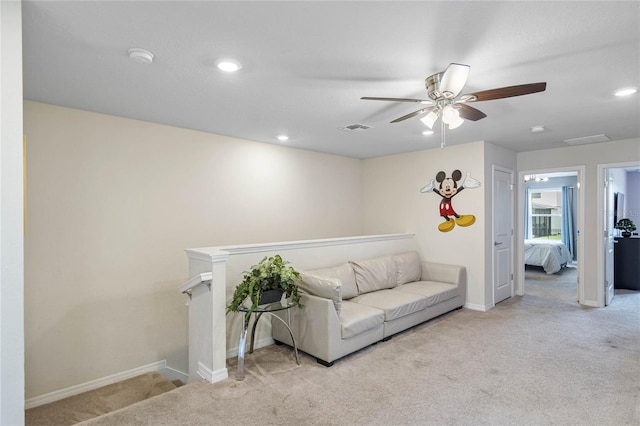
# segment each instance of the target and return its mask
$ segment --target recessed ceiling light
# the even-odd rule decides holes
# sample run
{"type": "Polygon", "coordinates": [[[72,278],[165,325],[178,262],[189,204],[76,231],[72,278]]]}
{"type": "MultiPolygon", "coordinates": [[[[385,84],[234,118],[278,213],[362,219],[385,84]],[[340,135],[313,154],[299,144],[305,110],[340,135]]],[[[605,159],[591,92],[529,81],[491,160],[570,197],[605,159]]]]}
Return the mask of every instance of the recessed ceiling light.
{"type": "Polygon", "coordinates": [[[152,64],[154,56],[150,51],[144,49],[138,48],[131,48],[128,52],[131,59],[144,64],[152,64]]]}
{"type": "Polygon", "coordinates": [[[279,135],[278,134],[277,139],[280,141],[284,142],[288,140],[290,138],[286,135],[279,135]]]}
{"type": "Polygon", "coordinates": [[[531,132],[535,133],[540,132],[541,132],[545,131],[545,127],[541,125],[539,125],[531,127],[531,132]]]}
{"type": "Polygon", "coordinates": [[[633,94],[637,92],[639,90],[636,88],[622,88],[624,89],[620,89],[615,92],[614,95],[619,97],[632,95],[633,94]]]}
{"type": "Polygon", "coordinates": [[[429,136],[434,134],[434,131],[432,130],[426,130],[422,132],[422,135],[429,136]]]}
{"type": "Polygon", "coordinates": [[[223,59],[216,62],[216,65],[219,70],[230,73],[236,72],[242,68],[242,65],[238,62],[234,60],[228,59],[223,59]]]}

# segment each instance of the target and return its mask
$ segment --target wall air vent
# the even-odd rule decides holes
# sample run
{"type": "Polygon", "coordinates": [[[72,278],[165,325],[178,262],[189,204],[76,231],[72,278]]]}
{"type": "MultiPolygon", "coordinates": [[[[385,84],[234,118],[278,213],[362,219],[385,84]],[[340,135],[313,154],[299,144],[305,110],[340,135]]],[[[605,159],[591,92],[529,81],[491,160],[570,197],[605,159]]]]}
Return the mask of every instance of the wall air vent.
{"type": "Polygon", "coordinates": [[[353,125],[348,125],[344,127],[339,128],[339,130],[341,130],[349,132],[356,132],[370,129],[372,127],[367,125],[361,124],[351,124],[353,125]]]}
{"type": "Polygon", "coordinates": [[[595,135],[583,137],[564,140],[568,145],[579,145],[595,143],[602,142],[610,141],[610,139],[607,135],[603,134],[598,134],[600,135],[595,135]]]}

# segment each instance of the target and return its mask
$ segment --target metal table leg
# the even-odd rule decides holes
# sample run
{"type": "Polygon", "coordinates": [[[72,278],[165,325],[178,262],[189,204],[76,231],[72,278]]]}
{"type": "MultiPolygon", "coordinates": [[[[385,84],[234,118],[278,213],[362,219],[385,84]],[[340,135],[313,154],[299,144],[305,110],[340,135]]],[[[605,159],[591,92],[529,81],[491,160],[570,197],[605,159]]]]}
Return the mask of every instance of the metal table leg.
{"type": "Polygon", "coordinates": [[[250,344],[250,348],[249,353],[252,354],[254,350],[255,333],[257,325],[263,313],[264,312],[262,312],[257,313],[257,314],[253,324],[251,335],[250,344]]]}
{"type": "MultiPolygon", "coordinates": [[[[297,365],[300,365],[297,346],[290,326],[291,318],[290,309],[287,309],[287,319],[286,321],[273,312],[257,312],[252,327],[250,341],[249,354],[253,353],[254,349],[255,335],[257,325],[263,313],[267,313],[277,318],[286,328],[290,335],[294,350],[297,365]]],[[[250,318],[248,320],[243,312],[242,318],[243,318],[242,328],[238,348],[238,362],[237,366],[236,379],[240,381],[244,379],[244,363],[246,344],[250,318]]]]}
{"type": "Polygon", "coordinates": [[[244,379],[244,362],[245,352],[246,340],[248,325],[247,319],[246,319],[244,313],[242,316],[243,320],[242,329],[239,342],[238,349],[238,362],[237,366],[236,379],[240,381],[244,379]]]}
{"type": "Polygon", "coordinates": [[[272,315],[276,318],[282,322],[287,329],[289,331],[293,346],[297,365],[300,365],[298,354],[297,345],[291,329],[289,324],[290,322],[290,313],[288,309],[287,311],[288,317],[288,321],[283,320],[280,316],[273,314],[272,315]]]}

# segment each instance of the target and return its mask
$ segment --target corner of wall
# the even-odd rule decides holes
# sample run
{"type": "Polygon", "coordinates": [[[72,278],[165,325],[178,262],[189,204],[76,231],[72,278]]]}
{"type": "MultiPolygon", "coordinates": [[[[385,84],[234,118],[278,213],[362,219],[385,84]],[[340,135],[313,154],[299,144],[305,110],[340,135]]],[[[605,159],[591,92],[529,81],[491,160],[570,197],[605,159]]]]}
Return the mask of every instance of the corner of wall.
{"type": "Polygon", "coordinates": [[[0,64],[0,150],[0,203],[2,207],[0,214],[0,367],[0,424],[22,424],[24,420],[24,237],[24,180],[22,64],[22,3],[18,1],[0,1],[0,47],[2,60],[0,64]]]}

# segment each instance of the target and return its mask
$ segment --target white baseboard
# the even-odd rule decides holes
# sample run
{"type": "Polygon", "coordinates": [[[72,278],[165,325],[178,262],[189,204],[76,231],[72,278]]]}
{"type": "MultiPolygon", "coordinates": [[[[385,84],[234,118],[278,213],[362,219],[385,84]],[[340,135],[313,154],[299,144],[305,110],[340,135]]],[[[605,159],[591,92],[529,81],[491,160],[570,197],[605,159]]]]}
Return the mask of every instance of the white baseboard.
{"type": "Polygon", "coordinates": [[[587,300],[583,300],[582,305],[592,307],[598,308],[603,307],[597,302],[599,301],[587,300]]]}
{"type": "Polygon", "coordinates": [[[188,374],[177,370],[170,367],[165,366],[165,367],[158,370],[160,374],[168,380],[171,381],[179,380],[184,383],[187,383],[188,379],[188,374]]]}
{"type": "Polygon", "coordinates": [[[208,368],[200,362],[198,362],[198,369],[197,374],[204,380],[210,383],[213,383],[224,380],[228,377],[228,369],[226,368],[221,369],[214,371],[208,368]]]}
{"type": "Polygon", "coordinates": [[[166,360],[162,360],[154,363],[149,364],[105,377],[69,387],[25,400],[25,410],[53,402],[85,392],[89,391],[150,372],[158,372],[169,380],[174,380],[179,379],[186,383],[188,375],[166,366],[166,360]]]}
{"type": "Polygon", "coordinates": [[[478,311],[485,312],[486,312],[492,308],[485,305],[481,305],[468,303],[465,303],[464,306],[465,308],[478,311]]]}

